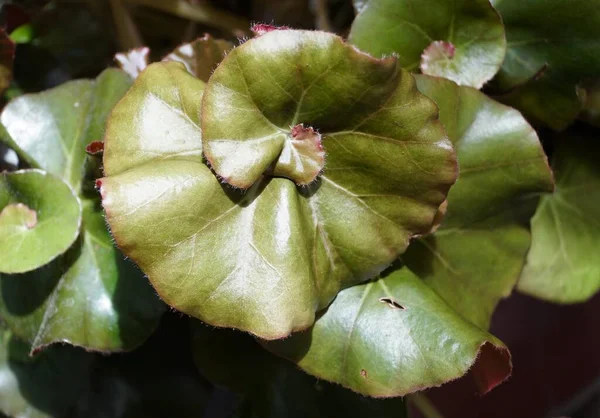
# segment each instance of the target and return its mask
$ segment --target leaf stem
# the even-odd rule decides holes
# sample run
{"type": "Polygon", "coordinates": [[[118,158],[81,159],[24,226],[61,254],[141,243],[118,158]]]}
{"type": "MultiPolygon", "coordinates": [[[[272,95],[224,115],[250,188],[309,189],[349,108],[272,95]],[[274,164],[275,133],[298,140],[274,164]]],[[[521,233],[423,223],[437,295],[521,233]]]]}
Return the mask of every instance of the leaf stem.
{"type": "Polygon", "coordinates": [[[142,46],[143,42],[135,24],[128,11],[123,3],[123,0],[110,0],[111,9],[116,28],[121,49],[125,51],[133,49],[142,46]]]}
{"type": "Polygon", "coordinates": [[[443,416],[433,404],[426,395],[421,392],[418,392],[413,394],[408,397],[409,402],[426,418],[444,418],[443,416]]]}
{"type": "Polygon", "coordinates": [[[186,19],[228,31],[239,37],[248,36],[250,23],[245,19],[224,11],[219,10],[205,4],[192,4],[185,1],[177,0],[127,0],[128,3],[144,6],[158,10],[186,19]]]}

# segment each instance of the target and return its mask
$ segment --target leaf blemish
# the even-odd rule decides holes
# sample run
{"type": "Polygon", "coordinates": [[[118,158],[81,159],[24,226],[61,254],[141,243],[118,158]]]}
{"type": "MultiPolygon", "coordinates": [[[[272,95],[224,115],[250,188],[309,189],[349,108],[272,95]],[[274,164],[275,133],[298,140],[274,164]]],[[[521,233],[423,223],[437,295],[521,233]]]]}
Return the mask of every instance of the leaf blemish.
{"type": "Polygon", "coordinates": [[[362,377],[366,379],[368,376],[368,374],[366,370],[365,369],[361,369],[361,372],[360,373],[362,377]]]}
{"type": "Polygon", "coordinates": [[[395,301],[394,299],[386,297],[381,297],[383,298],[379,298],[379,302],[381,302],[387,304],[390,308],[395,309],[405,310],[406,308],[395,301]]]}

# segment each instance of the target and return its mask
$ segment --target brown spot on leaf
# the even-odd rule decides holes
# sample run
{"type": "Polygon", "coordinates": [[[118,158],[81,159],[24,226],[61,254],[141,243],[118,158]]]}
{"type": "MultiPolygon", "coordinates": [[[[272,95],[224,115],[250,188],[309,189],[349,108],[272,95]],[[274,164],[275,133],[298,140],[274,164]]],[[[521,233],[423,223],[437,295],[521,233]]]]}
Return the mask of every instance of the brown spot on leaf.
{"type": "Polygon", "coordinates": [[[383,298],[379,298],[379,302],[381,302],[387,304],[390,308],[395,309],[405,310],[406,308],[398,303],[393,299],[388,297],[381,297],[383,298]]]}
{"type": "Polygon", "coordinates": [[[365,369],[361,369],[361,372],[360,373],[362,377],[366,379],[368,376],[368,374],[366,370],[365,369]]]}

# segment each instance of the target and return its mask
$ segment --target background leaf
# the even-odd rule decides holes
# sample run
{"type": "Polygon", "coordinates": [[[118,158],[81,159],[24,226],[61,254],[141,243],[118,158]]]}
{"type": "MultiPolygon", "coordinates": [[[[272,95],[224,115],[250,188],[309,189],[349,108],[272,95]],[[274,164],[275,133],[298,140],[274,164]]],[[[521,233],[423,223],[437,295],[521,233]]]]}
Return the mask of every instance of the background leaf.
{"type": "Polygon", "coordinates": [[[15,172],[5,172],[0,175],[0,271],[4,273],[20,273],[35,269],[46,264],[67,250],[78,236],[82,217],[80,202],[71,188],[60,179],[43,171],[34,169],[15,172]]]}
{"type": "Polygon", "coordinates": [[[192,42],[181,45],[163,59],[163,61],[174,61],[183,63],[188,71],[193,75],[203,81],[208,82],[209,77],[217,66],[222,60],[227,52],[233,48],[233,44],[228,41],[214,38],[207,33],[202,37],[192,42]]]}
{"type": "Polygon", "coordinates": [[[495,75],[503,61],[506,48],[504,29],[501,19],[488,0],[431,0],[414,2],[410,0],[371,0],[355,2],[355,6],[359,13],[352,25],[349,41],[364,50],[378,57],[394,54],[398,54],[401,65],[408,70],[420,69],[425,74],[448,78],[460,84],[480,88],[495,75]]]}
{"type": "Polygon", "coordinates": [[[524,2],[519,0],[493,0],[492,2],[501,15],[506,28],[507,48],[506,58],[495,80],[495,85],[503,91],[510,91],[501,100],[522,110],[526,116],[558,130],[566,128],[577,116],[582,105],[576,91],[576,85],[588,77],[596,77],[600,71],[600,57],[597,53],[600,44],[600,15],[597,11],[598,4],[585,0],[566,1],[562,0],[533,0],[524,2]]]}
{"type": "Polygon", "coordinates": [[[106,229],[98,196],[90,186],[95,179],[85,178],[86,146],[92,141],[102,139],[107,114],[132,82],[122,71],[108,69],[95,80],[77,80],[40,94],[23,96],[8,104],[0,117],[4,127],[5,139],[27,157],[27,161],[60,177],[78,193],[83,209],[83,221],[79,238],[68,251],[48,265],[23,275],[0,275],[0,311],[7,324],[18,336],[31,344],[31,350],[36,351],[54,342],[66,342],[92,350],[111,351],[129,350],[141,344],[151,333],[163,312],[164,307],[140,272],[114,247],[110,235],[106,229]]]}
{"type": "Polygon", "coordinates": [[[598,209],[596,202],[600,185],[600,171],[597,163],[600,152],[595,133],[568,132],[556,141],[552,160],[552,164],[556,174],[556,190],[553,194],[542,197],[532,222],[532,245],[527,257],[527,262],[518,284],[519,291],[557,303],[570,303],[586,301],[600,289],[600,273],[595,254],[600,232],[600,225],[597,220],[598,209]]]}
{"type": "Polygon", "coordinates": [[[423,279],[459,313],[483,329],[487,329],[492,314],[499,300],[509,295],[519,276],[530,242],[527,223],[534,210],[537,194],[553,190],[553,181],[547,160],[536,133],[517,111],[494,101],[474,89],[458,86],[450,81],[426,76],[417,76],[418,88],[439,106],[441,119],[456,150],[461,170],[460,178],[449,193],[447,212],[440,228],[434,234],[415,240],[402,258],[408,267],[423,279]]]}

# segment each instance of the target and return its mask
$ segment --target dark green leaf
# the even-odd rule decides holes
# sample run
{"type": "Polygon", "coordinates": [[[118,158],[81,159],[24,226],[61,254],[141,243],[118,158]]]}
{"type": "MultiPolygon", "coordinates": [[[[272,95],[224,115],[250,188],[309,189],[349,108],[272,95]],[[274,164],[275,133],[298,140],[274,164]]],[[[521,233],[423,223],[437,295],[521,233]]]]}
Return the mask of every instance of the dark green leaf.
{"type": "Polygon", "coordinates": [[[495,75],[503,61],[506,49],[506,42],[501,18],[490,4],[489,0],[422,0],[418,1],[406,0],[372,0],[368,1],[355,1],[355,8],[360,12],[353,23],[349,38],[350,42],[378,57],[398,53],[401,65],[408,70],[420,69],[424,74],[448,78],[460,84],[480,88],[495,75]]]}
{"type": "Polygon", "coordinates": [[[536,213],[532,220],[532,245],[518,287],[520,291],[546,300],[562,303],[571,303],[585,301],[600,290],[600,266],[597,261],[597,248],[600,252],[600,225],[598,218],[600,209],[596,202],[600,197],[600,170],[598,166],[600,155],[597,134],[587,134],[567,133],[556,142],[552,164],[556,174],[556,189],[554,194],[542,197],[536,213]]]}
{"type": "MultiPolygon", "coordinates": [[[[111,351],[129,350],[142,343],[154,329],[164,308],[143,276],[114,246],[106,228],[97,194],[90,189],[94,179],[84,177],[90,168],[86,163],[86,146],[92,141],[102,139],[108,113],[130,84],[129,76],[117,70],[107,70],[96,80],[78,80],[39,94],[23,96],[10,103],[0,117],[4,127],[5,137],[30,163],[60,177],[78,193],[83,206],[83,221],[79,238],[67,252],[43,267],[23,275],[0,275],[0,313],[13,332],[31,344],[31,350],[36,351],[54,342],[66,342],[92,350],[111,351]]],[[[32,243],[30,247],[20,248],[19,255],[38,251],[39,243],[32,243]]]]}
{"type": "Polygon", "coordinates": [[[82,217],[80,202],[71,188],[60,179],[41,170],[33,169],[14,172],[7,172],[0,174],[0,273],[21,273],[35,269],[46,264],[67,250],[78,236],[82,217]]]}
{"type": "Polygon", "coordinates": [[[457,86],[450,81],[423,76],[417,76],[419,89],[436,102],[440,109],[440,117],[456,150],[461,170],[461,177],[449,193],[447,213],[439,230],[434,235],[418,239],[402,258],[409,268],[422,278],[458,312],[483,329],[487,329],[492,314],[499,299],[509,295],[520,273],[530,242],[530,236],[525,225],[514,216],[515,208],[540,193],[552,190],[553,182],[544,152],[535,132],[517,111],[500,104],[471,88],[457,86]]]}
{"type": "Polygon", "coordinates": [[[120,247],[146,272],[160,295],[173,307],[214,325],[240,328],[265,338],[279,338],[313,324],[315,312],[327,306],[339,290],[370,278],[388,266],[406,247],[412,235],[429,231],[435,214],[456,176],[455,156],[436,117],[436,106],[417,91],[413,77],[397,67],[395,59],[376,60],[343,43],[337,36],[320,32],[276,30],[249,41],[231,52],[212,75],[202,102],[202,130],[213,169],[221,176],[250,188],[243,192],[224,185],[202,162],[201,133],[198,121],[199,101],[205,85],[174,62],[151,65],[136,81],[130,93],[113,111],[106,136],[105,173],[101,190],[109,224],[120,247]],[[300,187],[281,175],[295,178],[304,173],[298,159],[315,157],[319,138],[326,156],[326,171],[308,187],[300,187]]]}
{"type": "Polygon", "coordinates": [[[277,357],[264,350],[249,336],[235,331],[211,329],[196,321],[192,326],[193,333],[192,348],[196,363],[201,373],[216,385],[223,386],[244,394],[246,398],[245,411],[249,416],[264,418],[274,417],[301,418],[335,418],[341,416],[349,418],[401,418],[407,416],[403,399],[378,400],[367,398],[335,385],[325,382],[321,382],[297,369],[292,363],[277,357]]]}
{"type": "Polygon", "coordinates": [[[600,72],[600,10],[596,1],[582,0],[565,1],[561,0],[493,0],[492,2],[501,15],[506,28],[507,48],[506,58],[496,79],[497,86],[505,91],[513,89],[503,101],[523,110],[526,115],[555,129],[564,129],[575,119],[581,108],[581,101],[576,92],[576,85],[588,77],[597,77],[600,72]]]}

